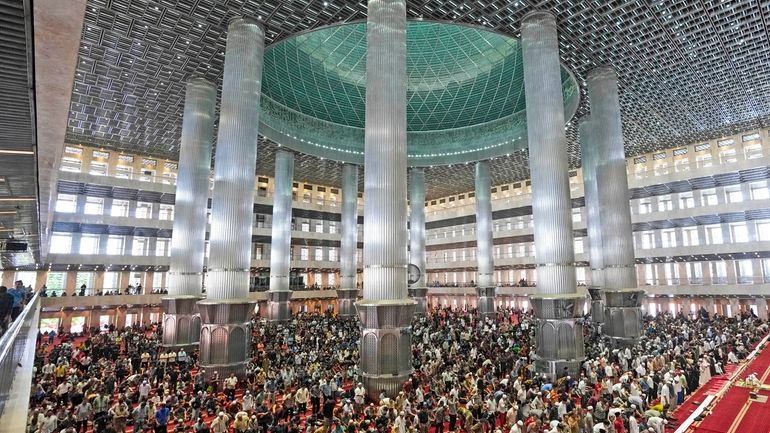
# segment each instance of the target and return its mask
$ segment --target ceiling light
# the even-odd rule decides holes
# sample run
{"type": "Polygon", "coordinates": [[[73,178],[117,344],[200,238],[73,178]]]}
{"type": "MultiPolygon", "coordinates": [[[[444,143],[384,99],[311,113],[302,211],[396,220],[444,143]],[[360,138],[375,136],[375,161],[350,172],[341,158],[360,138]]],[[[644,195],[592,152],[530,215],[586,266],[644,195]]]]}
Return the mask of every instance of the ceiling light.
{"type": "Polygon", "coordinates": [[[0,197],[0,202],[25,201],[35,201],[36,199],[35,197],[25,196],[17,196],[15,197],[0,197]]]}
{"type": "Polygon", "coordinates": [[[16,215],[17,213],[17,211],[13,210],[15,211],[0,211],[0,215],[16,215]]]}
{"type": "Polygon", "coordinates": [[[21,155],[34,155],[34,151],[21,150],[1,149],[0,150],[0,154],[21,155]]]}

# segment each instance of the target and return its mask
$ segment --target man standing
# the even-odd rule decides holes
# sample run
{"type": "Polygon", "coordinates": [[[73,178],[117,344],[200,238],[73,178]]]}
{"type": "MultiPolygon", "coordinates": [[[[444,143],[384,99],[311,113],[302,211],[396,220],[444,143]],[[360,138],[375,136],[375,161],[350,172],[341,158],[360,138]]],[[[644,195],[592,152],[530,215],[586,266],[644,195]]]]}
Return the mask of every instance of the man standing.
{"type": "Polygon", "coordinates": [[[87,431],[88,421],[92,414],[92,406],[85,398],[76,408],[76,427],[78,433],[84,433],[87,431]]]}
{"type": "Polygon", "coordinates": [[[159,407],[155,414],[156,425],[155,430],[156,433],[165,433],[167,430],[167,425],[169,420],[170,414],[169,408],[165,406],[165,403],[161,402],[159,407]]]}
{"type": "Polygon", "coordinates": [[[7,292],[12,296],[13,300],[13,304],[11,312],[11,321],[15,320],[20,314],[22,310],[25,293],[24,285],[22,280],[16,280],[14,288],[7,292]]]}
{"type": "Polygon", "coordinates": [[[225,379],[225,393],[229,400],[234,400],[235,396],[236,387],[238,382],[238,380],[234,373],[231,373],[230,377],[225,379]]]}
{"type": "Polygon", "coordinates": [[[6,286],[0,286],[0,328],[3,332],[7,329],[8,325],[8,318],[11,313],[14,301],[13,297],[9,294],[6,286]]]}

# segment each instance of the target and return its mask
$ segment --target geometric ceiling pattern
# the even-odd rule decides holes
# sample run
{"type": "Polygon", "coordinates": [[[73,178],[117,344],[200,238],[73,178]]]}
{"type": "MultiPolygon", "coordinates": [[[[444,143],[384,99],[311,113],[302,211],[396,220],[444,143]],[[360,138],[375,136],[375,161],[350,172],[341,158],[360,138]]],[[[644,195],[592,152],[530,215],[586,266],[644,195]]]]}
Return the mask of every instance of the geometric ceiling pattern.
{"type": "MultiPolygon", "coordinates": [[[[583,80],[588,70],[598,65],[612,65],[619,75],[625,145],[628,156],[770,125],[770,46],[766,24],[770,21],[770,3],[753,0],[643,0],[621,1],[591,0],[488,0],[481,2],[450,0],[407,1],[408,17],[476,24],[517,38],[522,16],[535,9],[549,10],[557,15],[561,61],[581,81],[581,105],[567,129],[570,166],[580,166],[580,151],[576,135],[578,120],[590,112],[583,80]]],[[[247,15],[265,24],[268,45],[297,33],[329,24],[366,19],[366,2],[301,0],[88,0],[66,139],[73,143],[92,144],[140,153],[177,158],[185,81],[196,74],[220,84],[227,23],[234,16],[247,15]]],[[[428,171],[428,197],[472,189],[472,171],[456,166],[428,171]]],[[[493,180],[502,183],[528,177],[526,151],[493,160],[493,180]]],[[[319,176],[319,158],[299,156],[295,178],[310,181],[319,176]]],[[[258,168],[265,173],[272,171],[273,144],[263,144],[258,168]]],[[[327,184],[338,178],[330,162],[327,184]]]]}
{"type": "MultiPolygon", "coordinates": [[[[424,20],[409,20],[406,29],[406,87],[407,165],[412,166],[428,166],[483,160],[525,148],[527,141],[526,116],[521,45],[519,40],[482,27],[424,20]]],[[[290,37],[272,44],[265,50],[261,97],[260,132],[267,138],[297,151],[325,158],[360,164],[364,162],[364,134],[366,103],[366,86],[367,24],[361,21],[327,26],[290,37]]],[[[562,69],[561,74],[566,122],[573,116],[579,103],[579,85],[569,71],[562,69]]]]}

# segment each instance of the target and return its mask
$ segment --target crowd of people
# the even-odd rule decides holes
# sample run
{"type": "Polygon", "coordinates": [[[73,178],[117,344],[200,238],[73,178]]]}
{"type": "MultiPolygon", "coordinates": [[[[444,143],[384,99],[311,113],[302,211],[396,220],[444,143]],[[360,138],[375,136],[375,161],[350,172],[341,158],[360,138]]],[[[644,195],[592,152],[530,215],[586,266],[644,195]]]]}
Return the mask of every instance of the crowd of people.
{"type": "Polygon", "coordinates": [[[644,318],[644,336],[632,347],[615,347],[586,316],[584,326],[587,357],[578,376],[547,377],[536,374],[533,362],[534,318],[526,312],[500,308],[495,319],[481,319],[472,311],[437,309],[413,322],[412,352],[414,372],[398,395],[368,401],[357,365],[360,328],[356,318],[341,318],[331,314],[301,314],[284,324],[269,323],[255,316],[252,325],[252,355],[245,378],[219,377],[218,372],[204,372],[197,364],[197,352],[162,350],[158,325],[120,329],[92,330],[84,336],[59,335],[56,339],[41,338],[37,353],[28,425],[30,433],[110,433],[132,431],[215,433],[354,433],[358,432],[415,433],[611,433],[664,432],[672,412],[698,387],[723,370],[726,364],[739,362],[768,330],[768,325],[749,313],[732,318],[703,314],[695,318],[667,314],[644,318]]]}

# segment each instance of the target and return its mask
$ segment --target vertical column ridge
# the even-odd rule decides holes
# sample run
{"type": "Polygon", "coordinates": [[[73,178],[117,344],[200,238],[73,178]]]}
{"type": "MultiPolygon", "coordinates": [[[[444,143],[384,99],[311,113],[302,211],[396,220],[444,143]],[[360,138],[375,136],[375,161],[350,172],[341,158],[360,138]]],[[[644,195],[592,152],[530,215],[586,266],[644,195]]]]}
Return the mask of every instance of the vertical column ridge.
{"type": "Polygon", "coordinates": [[[410,180],[409,189],[410,197],[409,201],[410,213],[409,233],[410,255],[410,263],[414,265],[418,268],[420,273],[418,280],[409,286],[409,296],[417,302],[415,310],[415,314],[421,315],[427,313],[427,306],[426,263],[425,194],[425,174],[423,168],[412,168],[410,171],[410,180]]]}
{"type": "Polygon", "coordinates": [[[576,376],[585,357],[581,325],[576,319],[582,316],[582,296],[577,294],[574,260],[574,242],[573,237],[564,114],[556,20],[552,13],[537,11],[526,15],[522,21],[521,33],[529,148],[537,273],[537,294],[530,299],[538,321],[536,334],[535,367],[537,371],[551,376],[566,373],[576,376]]]}
{"type": "Polygon", "coordinates": [[[275,161],[274,198],[272,218],[270,264],[270,286],[268,295],[268,318],[272,321],[284,321],[290,319],[290,304],[291,293],[289,285],[292,206],[292,188],[294,168],[294,154],[284,149],[279,149],[276,153],[275,161]]]}
{"type": "Polygon", "coordinates": [[[215,114],[216,90],[213,84],[202,78],[193,78],[187,83],[186,88],[176,192],[175,209],[171,246],[168,296],[162,299],[164,312],[162,344],[171,347],[193,345],[199,341],[200,320],[195,303],[200,299],[203,282],[203,270],[205,254],[205,238],[207,222],[209,183],[215,114]]]}
{"type": "Polygon", "coordinates": [[[215,160],[215,170],[207,293],[207,299],[242,299],[248,297],[253,211],[254,183],[256,165],[261,81],[264,46],[264,31],[256,22],[243,18],[237,18],[229,24],[224,70],[218,139],[215,160]]]}
{"type": "Polygon", "coordinates": [[[478,310],[480,315],[489,316],[495,313],[494,299],[495,295],[494,279],[493,242],[491,200],[491,177],[488,161],[478,161],[475,168],[475,197],[476,219],[477,249],[477,266],[476,288],[478,299],[478,310]]]}
{"type": "Polygon", "coordinates": [[[358,166],[351,164],[344,164],[342,170],[342,192],[341,241],[339,258],[340,262],[340,286],[338,291],[339,313],[344,316],[355,316],[355,308],[354,303],[357,298],[357,245],[358,223],[358,166]]]}

